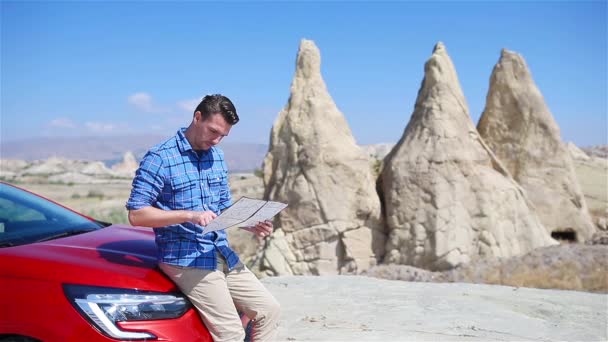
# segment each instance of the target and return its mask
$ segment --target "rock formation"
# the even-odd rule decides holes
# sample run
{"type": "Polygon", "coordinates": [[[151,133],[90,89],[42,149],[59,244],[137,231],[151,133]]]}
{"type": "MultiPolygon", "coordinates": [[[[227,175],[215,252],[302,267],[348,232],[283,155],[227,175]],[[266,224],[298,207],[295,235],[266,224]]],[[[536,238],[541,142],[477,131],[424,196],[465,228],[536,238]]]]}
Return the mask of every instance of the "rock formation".
{"type": "Polygon", "coordinates": [[[33,163],[26,168],[24,172],[28,174],[37,175],[48,175],[57,174],[69,171],[74,163],[73,161],[55,157],[52,157],[45,160],[39,161],[37,163],[33,163]]]}
{"type": "Polygon", "coordinates": [[[272,129],[269,149],[263,164],[265,191],[264,198],[286,202],[290,205],[281,213],[274,225],[281,228],[276,230],[264,253],[261,268],[274,275],[294,274],[301,275],[309,274],[317,275],[360,272],[370,267],[382,256],[384,241],[381,221],[380,202],[376,192],[369,159],[366,154],[356,143],[346,121],[329,94],[321,75],[319,50],[311,40],[302,40],[297,57],[295,74],[291,87],[291,93],[287,105],[279,114],[272,129]]]}
{"type": "Polygon", "coordinates": [[[134,155],[130,150],[124,154],[121,162],[112,166],[112,170],[118,174],[124,176],[131,177],[135,177],[135,172],[139,166],[139,164],[136,159],[134,155]]]}
{"type": "Polygon", "coordinates": [[[587,154],[572,143],[568,143],[567,147],[574,164],[574,169],[588,208],[593,221],[600,230],[608,230],[608,159],[587,154]]]}
{"type": "Polygon", "coordinates": [[[583,241],[591,237],[595,229],[590,218],[584,198],[577,180],[570,155],[560,136],[560,131],[532,77],[522,56],[516,53],[503,49],[500,59],[492,72],[485,108],[477,127],[481,136],[517,181],[526,191],[541,221],[548,231],[555,236],[568,236],[575,241],[583,241]]]}
{"type": "Polygon", "coordinates": [[[29,163],[25,161],[21,160],[4,159],[0,159],[0,179],[7,181],[14,180],[18,175],[20,171],[28,167],[29,163]]]}
{"type": "Polygon", "coordinates": [[[52,157],[45,160],[26,161],[20,160],[8,160],[0,159],[0,177],[5,180],[10,181],[17,181],[23,183],[42,183],[46,182],[70,184],[86,184],[103,183],[124,182],[133,177],[132,175],[121,173],[108,168],[102,161],[78,160],[73,160],[56,157],[52,157]]]}
{"type": "Polygon", "coordinates": [[[384,261],[388,263],[405,264],[435,270],[449,269],[482,257],[508,257],[525,253],[535,248],[555,243],[540,222],[527,201],[525,193],[515,182],[479,136],[470,118],[468,108],[453,65],[442,43],[437,43],[431,57],[425,65],[425,76],[415,104],[415,109],[400,141],[384,160],[381,182],[389,234],[384,261]]]}
{"type": "Polygon", "coordinates": [[[597,157],[605,159],[608,159],[608,145],[604,144],[605,145],[601,145],[589,146],[581,148],[588,156],[593,157],[597,157]]]}
{"type": "Polygon", "coordinates": [[[366,151],[369,157],[378,160],[383,160],[390,151],[394,148],[395,144],[393,143],[379,143],[381,144],[366,145],[362,145],[361,148],[365,151],[366,151]]]}
{"type": "Polygon", "coordinates": [[[91,161],[93,162],[88,162],[84,165],[80,171],[80,173],[91,176],[98,177],[111,177],[116,175],[111,169],[107,168],[103,162],[99,161],[91,161]]]}

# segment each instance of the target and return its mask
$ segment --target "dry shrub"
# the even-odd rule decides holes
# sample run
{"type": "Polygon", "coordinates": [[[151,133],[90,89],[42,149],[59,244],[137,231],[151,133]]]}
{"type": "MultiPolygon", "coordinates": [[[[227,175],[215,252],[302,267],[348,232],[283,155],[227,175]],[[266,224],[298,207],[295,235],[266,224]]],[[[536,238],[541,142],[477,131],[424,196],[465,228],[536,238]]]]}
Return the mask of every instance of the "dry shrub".
{"type": "Polygon", "coordinates": [[[580,244],[566,244],[537,249],[521,257],[514,259],[510,259],[501,264],[502,281],[504,285],[571,290],[577,290],[597,292],[608,292],[608,246],[596,245],[591,246],[580,244]]]}
{"type": "Polygon", "coordinates": [[[479,260],[458,268],[441,272],[434,272],[406,265],[378,265],[367,271],[365,275],[386,279],[427,282],[457,282],[478,283],[550,289],[573,290],[608,293],[608,245],[564,244],[537,249],[525,255],[502,260],[496,259],[479,260]]]}

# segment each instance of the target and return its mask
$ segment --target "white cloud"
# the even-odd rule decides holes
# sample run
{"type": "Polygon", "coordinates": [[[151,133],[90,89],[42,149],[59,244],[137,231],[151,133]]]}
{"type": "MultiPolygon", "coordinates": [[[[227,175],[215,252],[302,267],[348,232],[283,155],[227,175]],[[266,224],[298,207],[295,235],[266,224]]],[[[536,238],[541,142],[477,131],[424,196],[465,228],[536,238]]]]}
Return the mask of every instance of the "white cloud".
{"type": "Polygon", "coordinates": [[[153,103],[152,96],[147,93],[143,92],[138,92],[133,94],[128,97],[128,103],[135,107],[137,109],[143,112],[148,113],[157,113],[165,111],[165,109],[158,107],[153,103]]]}
{"type": "Polygon", "coordinates": [[[72,121],[69,119],[64,117],[60,117],[52,120],[49,122],[49,126],[53,127],[62,128],[76,128],[76,124],[72,121]]]}
{"type": "Polygon", "coordinates": [[[117,127],[116,125],[110,123],[94,122],[87,122],[86,121],[85,126],[88,130],[93,132],[96,133],[109,133],[115,131],[117,127]]]}
{"type": "Polygon", "coordinates": [[[101,135],[123,133],[131,132],[132,130],[127,122],[104,122],[98,121],[76,122],[64,117],[56,118],[48,122],[46,126],[45,133],[51,135],[55,135],[59,134],[61,135],[84,134],[88,133],[101,135]]]}
{"type": "Polygon", "coordinates": [[[177,107],[182,110],[191,113],[193,113],[195,109],[200,102],[202,100],[198,99],[189,99],[187,100],[178,101],[177,103],[177,107]]]}

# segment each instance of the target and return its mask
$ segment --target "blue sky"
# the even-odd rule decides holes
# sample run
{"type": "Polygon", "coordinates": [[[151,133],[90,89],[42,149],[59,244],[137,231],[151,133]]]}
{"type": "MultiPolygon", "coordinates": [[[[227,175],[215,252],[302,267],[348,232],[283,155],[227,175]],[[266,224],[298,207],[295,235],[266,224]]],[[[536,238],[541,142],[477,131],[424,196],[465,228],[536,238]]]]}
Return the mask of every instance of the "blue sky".
{"type": "Polygon", "coordinates": [[[241,120],[225,141],[268,143],[270,130],[279,112],[287,103],[299,43],[302,38],[313,39],[321,52],[323,76],[331,95],[348,122],[358,143],[367,144],[398,141],[408,123],[423,76],[423,66],[438,41],[443,41],[454,63],[475,125],[484,107],[491,73],[503,47],[518,52],[525,58],[533,77],[561,130],[562,138],[582,146],[607,143],[607,62],[607,1],[503,1],[283,2],[201,2],[119,1],[19,2],[1,1],[1,141],[41,136],[155,134],[170,135],[190,122],[194,105],[206,93],[223,93],[235,101],[241,120]]]}

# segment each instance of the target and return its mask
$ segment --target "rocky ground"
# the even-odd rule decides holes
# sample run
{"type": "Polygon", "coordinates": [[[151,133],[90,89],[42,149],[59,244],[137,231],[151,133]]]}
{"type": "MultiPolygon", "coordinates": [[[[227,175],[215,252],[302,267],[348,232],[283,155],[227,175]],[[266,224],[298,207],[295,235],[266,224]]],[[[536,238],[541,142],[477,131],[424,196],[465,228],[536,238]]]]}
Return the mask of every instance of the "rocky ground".
{"type": "Polygon", "coordinates": [[[279,341],[607,341],[607,295],[572,291],[546,290],[513,287],[454,283],[429,283],[394,281],[358,276],[330,276],[324,277],[291,276],[266,278],[262,281],[281,304],[282,316],[278,337],[279,341]]]}

